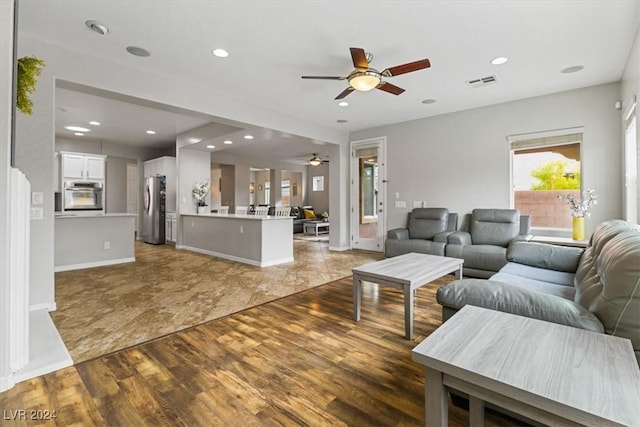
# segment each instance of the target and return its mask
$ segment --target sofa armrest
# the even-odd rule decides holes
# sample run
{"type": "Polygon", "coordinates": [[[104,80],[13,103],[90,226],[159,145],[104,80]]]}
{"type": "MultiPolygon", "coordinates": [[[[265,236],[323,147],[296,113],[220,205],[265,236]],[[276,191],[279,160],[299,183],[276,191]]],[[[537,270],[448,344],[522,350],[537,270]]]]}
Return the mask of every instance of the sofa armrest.
{"type": "Polygon", "coordinates": [[[409,233],[408,229],[404,228],[395,228],[397,229],[392,229],[387,231],[387,238],[389,239],[393,239],[404,240],[409,238],[409,233]]]}
{"type": "Polygon", "coordinates": [[[467,304],[564,325],[597,332],[604,333],[604,327],[598,318],[590,312],[572,301],[556,296],[533,291],[503,282],[491,280],[471,279],[463,279],[453,281],[437,290],[436,300],[444,307],[451,308],[458,310],[467,304]]]}
{"type": "Polygon", "coordinates": [[[580,248],[552,245],[530,242],[515,242],[510,244],[507,250],[507,259],[513,262],[530,266],[558,271],[573,273],[577,271],[580,259],[584,250],[580,248]]]}
{"type": "Polygon", "coordinates": [[[465,231],[457,231],[448,235],[447,242],[449,244],[468,245],[472,245],[471,234],[465,231]]]}
{"type": "Polygon", "coordinates": [[[445,231],[439,233],[435,235],[434,236],[432,240],[435,242],[444,243],[448,243],[448,237],[456,231],[445,231]]]}

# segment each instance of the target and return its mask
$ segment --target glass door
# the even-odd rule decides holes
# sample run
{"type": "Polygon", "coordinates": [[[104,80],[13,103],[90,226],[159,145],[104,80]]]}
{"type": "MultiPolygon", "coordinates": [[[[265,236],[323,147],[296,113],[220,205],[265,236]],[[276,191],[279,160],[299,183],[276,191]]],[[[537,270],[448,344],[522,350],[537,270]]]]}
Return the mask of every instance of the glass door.
{"type": "Polygon", "coordinates": [[[353,142],[352,147],[352,201],[351,212],[352,248],[382,252],[384,248],[385,218],[385,209],[383,188],[384,164],[384,139],[353,142]]]}

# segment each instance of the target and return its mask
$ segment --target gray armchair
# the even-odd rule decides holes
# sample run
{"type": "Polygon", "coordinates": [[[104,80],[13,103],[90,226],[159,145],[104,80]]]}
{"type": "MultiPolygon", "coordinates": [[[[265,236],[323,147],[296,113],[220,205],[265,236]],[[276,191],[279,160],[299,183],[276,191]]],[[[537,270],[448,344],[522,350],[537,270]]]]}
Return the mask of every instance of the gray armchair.
{"type": "Polygon", "coordinates": [[[463,272],[464,276],[483,278],[489,278],[504,266],[507,262],[506,254],[508,245],[514,241],[530,239],[530,217],[526,215],[521,215],[517,209],[474,209],[466,224],[466,230],[451,233],[448,237],[446,248],[446,256],[464,259],[463,272]]]}
{"type": "Polygon", "coordinates": [[[449,213],[448,209],[444,208],[415,208],[409,215],[407,228],[397,228],[388,231],[385,243],[385,257],[391,257],[401,255],[406,253],[413,252],[444,256],[447,242],[447,236],[455,231],[457,227],[458,217],[458,213],[449,213]]]}

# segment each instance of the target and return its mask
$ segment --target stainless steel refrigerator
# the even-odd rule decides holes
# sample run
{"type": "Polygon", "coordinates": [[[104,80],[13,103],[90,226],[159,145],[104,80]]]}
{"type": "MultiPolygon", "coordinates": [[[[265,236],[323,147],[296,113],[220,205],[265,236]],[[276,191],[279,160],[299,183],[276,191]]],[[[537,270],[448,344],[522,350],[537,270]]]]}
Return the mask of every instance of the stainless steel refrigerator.
{"type": "Polygon", "coordinates": [[[145,177],[144,200],[143,235],[143,240],[148,243],[155,244],[165,244],[165,218],[166,180],[166,176],[145,177]]]}

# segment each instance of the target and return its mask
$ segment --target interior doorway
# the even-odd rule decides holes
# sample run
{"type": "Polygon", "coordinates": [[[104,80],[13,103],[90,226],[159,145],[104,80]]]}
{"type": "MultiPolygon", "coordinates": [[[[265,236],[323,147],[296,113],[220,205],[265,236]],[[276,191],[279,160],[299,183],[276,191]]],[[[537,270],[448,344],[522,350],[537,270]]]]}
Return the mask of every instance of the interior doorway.
{"type": "Polygon", "coordinates": [[[385,167],[386,143],[386,138],[377,138],[373,139],[352,142],[351,151],[352,155],[351,178],[351,248],[381,252],[384,250],[384,235],[386,228],[386,212],[384,187],[386,171],[385,167]]]}

